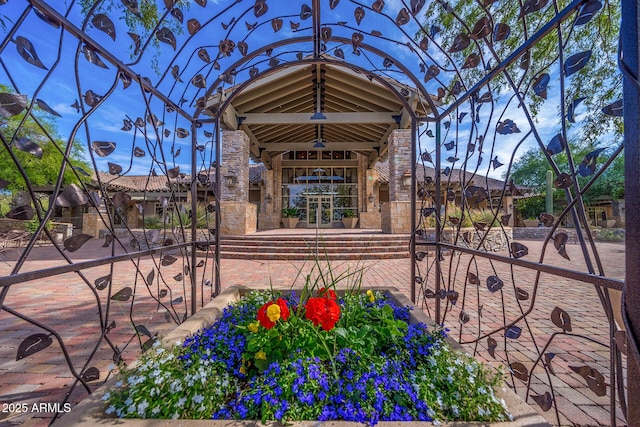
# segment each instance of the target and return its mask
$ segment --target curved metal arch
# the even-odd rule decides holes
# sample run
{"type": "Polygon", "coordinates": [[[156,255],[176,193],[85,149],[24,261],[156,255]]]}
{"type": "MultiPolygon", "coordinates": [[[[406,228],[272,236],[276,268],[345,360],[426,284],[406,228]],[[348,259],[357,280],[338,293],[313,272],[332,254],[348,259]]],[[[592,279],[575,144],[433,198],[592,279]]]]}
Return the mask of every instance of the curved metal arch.
{"type": "MultiPolygon", "coordinates": [[[[339,61],[327,59],[314,58],[307,60],[303,59],[284,63],[261,72],[256,76],[247,80],[234,89],[231,94],[221,105],[216,115],[217,118],[232,101],[238,95],[250,84],[267,76],[281,69],[303,64],[324,63],[352,69],[371,77],[391,91],[405,107],[413,120],[422,121],[436,121],[438,117],[421,117],[417,115],[411,106],[401,94],[387,81],[376,73],[361,66],[345,61],[339,61]]],[[[313,41],[313,37],[302,37],[273,43],[264,46],[231,65],[220,75],[225,76],[230,74],[240,66],[244,64],[270,49],[291,44],[313,41]]],[[[374,47],[366,44],[361,44],[360,47],[384,58],[390,58],[412,82],[417,83],[416,87],[427,101],[435,116],[437,108],[431,97],[426,90],[418,81],[414,75],[395,58],[389,55],[383,55],[381,51],[374,47]]],[[[223,81],[219,76],[202,97],[206,99],[216,90],[223,81]]],[[[203,108],[199,105],[193,115],[195,121],[202,112],[203,108]]],[[[329,40],[334,40],[347,43],[347,39],[340,37],[333,37],[329,40]]]]}

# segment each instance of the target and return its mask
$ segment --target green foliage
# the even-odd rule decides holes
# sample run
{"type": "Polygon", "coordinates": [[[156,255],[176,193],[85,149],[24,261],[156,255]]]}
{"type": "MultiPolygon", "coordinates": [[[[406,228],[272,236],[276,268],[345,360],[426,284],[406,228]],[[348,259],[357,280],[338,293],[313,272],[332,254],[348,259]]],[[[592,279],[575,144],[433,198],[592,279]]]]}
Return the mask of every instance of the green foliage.
{"type": "MultiPolygon", "coordinates": [[[[158,75],[161,75],[159,68],[158,58],[161,51],[161,45],[156,37],[153,37],[152,31],[156,28],[165,10],[160,10],[156,1],[150,0],[142,0],[137,2],[139,14],[134,14],[124,6],[123,2],[115,0],[108,0],[100,2],[98,8],[93,10],[94,15],[100,13],[105,13],[113,20],[121,19],[124,20],[130,32],[139,36],[143,40],[151,38],[151,45],[155,51],[151,52],[151,66],[158,75]]],[[[172,19],[170,14],[169,18],[163,21],[159,28],[166,27],[177,36],[183,33],[183,28],[178,20],[172,19]]],[[[93,7],[96,0],[80,0],[79,3],[85,16],[93,7]]],[[[188,0],[176,0],[173,7],[184,11],[189,9],[190,3],[188,0]]],[[[131,45],[131,59],[136,59],[135,48],[133,42],[131,45]]]]}
{"type": "MultiPolygon", "coordinates": [[[[32,220],[26,221],[25,220],[24,227],[25,231],[27,231],[31,233],[35,233],[40,225],[40,220],[36,217],[35,216],[32,220]]],[[[49,231],[53,231],[55,227],[52,220],[48,220],[46,223],[45,228],[49,231]]]]}
{"type": "MultiPolygon", "coordinates": [[[[190,227],[192,223],[192,218],[191,209],[187,209],[179,206],[170,211],[168,224],[172,227],[190,227]]],[[[206,205],[202,203],[197,203],[195,214],[197,228],[208,228],[209,215],[206,208],[206,205]]]]}
{"type": "Polygon", "coordinates": [[[295,207],[286,207],[281,210],[282,216],[285,218],[290,218],[297,217],[299,216],[299,212],[297,208],[295,207]]]}
{"type": "MultiPolygon", "coordinates": [[[[564,59],[575,53],[592,50],[592,55],[588,65],[565,80],[564,100],[567,104],[576,98],[586,97],[581,106],[580,120],[573,124],[567,121],[567,127],[578,127],[577,139],[593,145],[602,135],[611,134],[615,144],[622,139],[622,119],[607,117],[601,113],[601,109],[622,97],[622,78],[617,65],[617,48],[621,9],[620,2],[604,0],[602,9],[585,25],[573,26],[574,19],[567,19],[561,25],[563,37],[561,42],[557,31],[551,31],[528,51],[530,58],[527,70],[520,67],[520,61],[516,60],[506,71],[524,97],[525,105],[531,112],[533,117],[543,108],[550,108],[542,97],[535,95],[532,82],[544,72],[557,77],[561,65],[558,47],[561,43],[564,48],[564,59]]],[[[494,65],[508,56],[524,41],[555,16],[555,8],[551,6],[527,15],[525,20],[520,16],[521,2],[499,2],[487,7],[494,23],[506,23],[511,27],[508,39],[491,44],[496,56],[484,54],[484,60],[494,65]]],[[[461,33],[469,34],[470,29],[487,13],[476,0],[461,0],[454,2],[431,2],[425,14],[429,22],[435,22],[442,30],[435,40],[446,49],[451,46],[454,38],[461,33]],[[449,13],[444,6],[453,8],[454,13],[449,13]]],[[[460,69],[458,79],[468,88],[485,75],[484,66],[474,68],[460,69]]],[[[504,73],[499,73],[486,88],[492,91],[494,99],[506,89],[508,97],[514,92],[504,73]]],[[[460,66],[470,54],[478,52],[478,45],[472,41],[464,51],[448,54],[460,66]]],[[[557,1],[557,6],[560,11],[569,4],[570,0],[557,1]]],[[[558,81],[552,79],[549,89],[557,89],[558,81]]],[[[446,60],[443,66],[451,68],[451,60],[446,60]]],[[[447,103],[453,96],[448,90],[447,103]]],[[[481,51],[487,52],[482,47],[485,43],[480,41],[481,51]]],[[[423,34],[418,34],[416,38],[421,39],[423,34]]],[[[449,90],[454,82],[449,82],[449,90]]]]}
{"type": "Polygon", "coordinates": [[[348,218],[353,218],[357,216],[355,212],[353,210],[349,209],[348,209],[343,212],[343,217],[348,218]]]}
{"type": "Polygon", "coordinates": [[[545,200],[545,196],[534,196],[515,200],[514,205],[516,209],[523,219],[538,219],[539,215],[545,211],[546,207],[545,200]]]}
{"type": "Polygon", "coordinates": [[[164,224],[163,221],[161,217],[157,215],[145,215],[144,220],[144,227],[148,229],[159,229],[163,228],[164,224]]]}
{"type": "MultiPolygon", "coordinates": [[[[15,116],[0,119],[0,132],[4,140],[13,145],[16,138],[28,138],[42,148],[42,157],[39,158],[32,154],[21,151],[13,146],[10,154],[2,145],[0,149],[0,168],[4,180],[8,181],[7,189],[11,191],[25,190],[27,186],[11,155],[15,156],[33,186],[44,186],[54,184],[60,175],[60,169],[64,159],[63,153],[67,150],[67,143],[61,139],[54,121],[47,114],[34,109],[31,116],[26,117],[24,112],[15,116]],[[47,135],[54,139],[52,141],[47,135]]],[[[73,141],[69,157],[71,165],[87,170],[91,169],[85,159],[85,153],[80,141],[73,141]]],[[[63,185],[80,182],[84,175],[76,175],[68,164],[63,177],[63,185]]],[[[7,86],[0,85],[0,92],[13,93],[7,86]]]]}
{"type": "MultiPolygon", "coordinates": [[[[531,189],[535,192],[546,193],[546,173],[550,169],[549,164],[541,150],[536,147],[527,151],[519,160],[514,163],[510,176],[518,186],[523,186],[531,189]]],[[[601,196],[609,196],[613,199],[619,199],[624,197],[624,154],[620,153],[582,197],[587,203],[601,196]]],[[[594,151],[596,147],[584,144],[570,143],[570,148],[573,155],[573,162],[576,168],[588,153],[594,151]]],[[[563,152],[553,156],[560,171],[569,171],[569,165],[567,155],[563,152]]],[[[578,183],[582,189],[590,180],[592,176],[583,177],[578,175],[578,183]]],[[[598,165],[596,172],[608,158],[606,150],[598,158],[598,165]]],[[[561,193],[555,189],[554,193],[561,193]]]]}

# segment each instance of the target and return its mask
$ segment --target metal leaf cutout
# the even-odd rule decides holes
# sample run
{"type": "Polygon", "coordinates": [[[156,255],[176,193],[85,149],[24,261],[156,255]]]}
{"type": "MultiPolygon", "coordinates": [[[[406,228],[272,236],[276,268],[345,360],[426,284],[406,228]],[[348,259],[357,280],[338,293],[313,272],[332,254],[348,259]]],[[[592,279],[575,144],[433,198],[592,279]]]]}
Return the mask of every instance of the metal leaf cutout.
{"type": "Polygon", "coordinates": [[[141,14],[138,5],[137,0],[121,0],[122,4],[132,13],[138,17],[141,18],[141,14]]]}
{"type": "Polygon", "coordinates": [[[576,20],[574,22],[574,26],[578,26],[583,25],[590,21],[594,16],[602,7],[602,3],[598,0],[591,0],[582,5],[576,16],[576,20]]]}
{"type": "Polygon", "coordinates": [[[265,0],[256,0],[256,2],[253,9],[255,17],[259,18],[263,15],[268,11],[268,7],[265,0]]]}
{"type": "Polygon", "coordinates": [[[201,24],[200,23],[197,19],[193,18],[187,21],[187,27],[188,31],[191,36],[195,35],[201,28],[201,24]]]}
{"type": "Polygon", "coordinates": [[[70,184],[65,187],[55,200],[55,205],[62,207],[73,207],[82,205],[86,204],[89,200],[88,195],[79,187],[75,184],[70,184]]]}
{"type": "Polygon", "coordinates": [[[168,290],[166,289],[161,289],[159,292],[158,298],[159,297],[161,299],[165,297],[168,293],[168,290]]]}
{"type": "Polygon", "coordinates": [[[516,287],[515,292],[516,290],[516,299],[521,301],[528,300],[529,298],[529,293],[521,288],[520,287],[516,287]]]}
{"type": "Polygon", "coordinates": [[[550,74],[544,73],[534,80],[533,85],[534,93],[544,99],[547,99],[547,86],[550,80],[550,74]]]}
{"type": "Polygon", "coordinates": [[[503,289],[502,288],[504,284],[502,280],[496,276],[489,276],[487,279],[486,284],[489,291],[493,293],[501,289],[503,289]]]}
{"type": "Polygon", "coordinates": [[[182,12],[180,9],[175,8],[171,10],[171,15],[175,18],[181,23],[183,23],[184,17],[183,13],[182,12]]]}
{"type": "Polygon", "coordinates": [[[312,17],[312,9],[309,5],[305,4],[301,5],[301,10],[299,15],[301,20],[306,20],[312,17]]]}
{"type": "Polygon", "coordinates": [[[106,234],[105,237],[105,241],[102,246],[102,247],[106,247],[110,246],[113,241],[114,238],[112,234],[106,234]]]}
{"type": "Polygon", "coordinates": [[[480,281],[478,277],[474,273],[470,272],[467,275],[467,282],[471,285],[472,285],[476,286],[480,284],[480,281]]]}
{"type": "Polygon", "coordinates": [[[112,202],[114,206],[114,207],[119,208],[118,207],[122,208],[126,207],[131,199],[131,197],[129,194],[122,192],[117,192],[113,194],[112,198],[112,202]]]}
{"type": "MultiPolygon", "coordinates": [[[[39,18],[44,22],[52,26],[57,29],[60,28],[60,23],[46,15],[38,9],[36,8],[35,8],[31,10],[33,10],[38,18],[39,18]]],[[[1,2],[0,0],[0,5],[2,5],[6,4],[8,0],[2,0],[1,2]]]]}
{"type": "Polygon", "coordinates": [[[358,26],[361,22],[365,15],[365,11],[363,7],[359,6],[354,10],[354,17],[358,26]]]}
{"type": "Polygon", "coordinates": [[[410,6],[411,8],[411,13],[414,17],[418,14],[425,4],[425,0],[411,0],[410,6]]]}
{"type": "Polygon", "coordinates": [[[125,302],[129,300],[132,296],[133,292],[131,287],[126,287],[115,293],[111,298],[112,300],[125,302]]]}
{"type": "Polygon", "coordinates": [[[121,174],[123,170],[122,166],[119,165],[114,163],[108,162],[108,166],[109,172],[111,175],[117,175],[121,174]]]}
{"type": "Polygon", "coordinates": [[[108,16],[104,14],[98,14],[93,17],[92,22],[95,28],[105,33],[114,41],[116,40],[116,32],[114,24],[108,16]]]}
{"type": "Polygon", "coordinates": [[[70,252],[74,252],[81,248],[87,241],[93,238],[93,236],[86,234],[79,234],[71,237],[67,239],[63,242],[64,247],[70,252]]]}
{"type": "Polygon", "coordinates": [[[25,338],[19,345],[16,357],[16,361],[17,361],[34,354],[46,348],[51,345],[53,341],[50,336],[42,333],[36,333],[25,338]]]}
{"type": "Polygon", "coordinates": [[[570,366],[568,367],[583,377],[586,381],[589,388],[598,396],[606,396],[606,391],[607,385],[604,377],[599,371],[595,369],[585,365],[580,367],[570,366]]]}
{"type": "Polygon", "coordinates": [[[359,47],[363,41],[364,39],[364,35],[360,33],[353,33],[352,38],[352,45],[354,53],[358,51],[359,47]]]}
{"type": "Polygon", "coordinates": [[[568,188],[572,186],[573,182],[570,175],[568,173],[564,172],[563,172],[554,180],[553,184],[555,188],[564,189],[564,188],[568,188]]]}
{"type": "Polygon", "coordinates": [[[554,357],[555,357],[555,353],[549,352],[544,354],[544,364],[551,373],[555,375],[555,374],[552,363],[551,362],[554,357]]]}
{"type": "Polygon", "coordinates": [[[565,77],[568,77],[583,68],[587,63],[591,57],[592,51],[588,50],[573,55],[568,58],[567,59],[564,64],[564,69],[565,77]]]}
{"type": "Polygon", "coordinates": [[[557,234],[553,237],[554,242],[554,246],[560,255],[564,258],[568,260],[570,259],[566,251],[566,244],[568,240],[568,236],[566,233],[562,232],[557,234]]]}
{"type": "Polygon", "coordinates": [[[491,34],[492,30],[491,23],[488,17],[485,16],[478,20],[474,26],[474,27],[469,35],[469,37],[475,40],[478,40],[483,38],[490,34],[491,34]]]}
{"type": "Polygon", "coordinates": [[[188,137],[190,133],[186,129],[182,128],[177,128],[175,132],[177,137],[180,138],[184,138],[188,137]]]}
{"type": "Polygon", "coordinates": [[[178,304],[182,303],[184,299],[183,298],[182,296],[181,296],[177,298],[170,302],[173,304],[178,304]]]}
{"type": "Polygon", "coordinates": [[[497,343],[495,339],[491,337],[488,337],[487,340],[487,348],[490,355],[494,358],[495,358],[495,350],[497,347],[497,343]]]}
{"type": "Polygon", "coordinates": [[[514,123],[511,119],[507,119],[503,121],[497,123],[496,131],[498,132],[498,133],[503,135],[515,133],[519,133],[521,132],[519,128],[517,126],[515,122],[514,123]]]}
{"type": "Polygon", "coordinates": [[[508,38],[510,34],[510,27],[508,24],[502,23],[497,23],[494,28],[492,37],[494,42],[496,42],[504,40],[508,38]]]}
{"type": "Polygon", "coordinates": [[[23,59],[29,63],[44,70],[49,70],[40,60],[34,47],[31,42],[27,39],[21,36],[17,36],[15,40],[18,52],[23,59]]]}
{"type": "Polygon", "coordinates": [[[169,45],[173,48],[174,52],[176,49],[176,40],[175,36],[172,31],[165,27],[163,27],[156,32],[156,38],[161,42],[165,43],[169,45]]]}
{"type": "Polygon", "coordinates": [[[618,100],[613,103],[606,106],[602,108],[603,115],[604,114],[610,116],[618,117],[622,117],[623,115],[623,104],[622,100],[618,100]]]}
{"type": "Polygon", "coordinates": [[[481,59],[479,55],[474,53],[472,53],[466,58],[465,62],[462,67],[462,69],[466,69],[473,68],[477,67],[480,63],[481,59]]]}
{"type": "Polygon", "coordinates": [[[14,146],[19,150],[32,155],[40,159],[42,158],[43,152],[42,148],[30,139],[25,137],[15,139],[14,146]]]}
{"type": "Polygon", "coordinates": [[[27,102],[27,96],[25,95],[9,93],[0,93],[0,116],[7,117],[11,117],[19,114],[26,108],[27,102]]]}
{"type": "Polygon", "coordinates": [[[500,221],[503,226],[508,226],[511,218],[512,214],[501,215],[500,221]]]}
{"type": "Polygon", "coordinates": [[[444,144],[445,148],[449,151],[451,151],[455,146],[455,140],[454,142],[453,140],[449,142],[444,144]]]}
{"type": "Polygon", "coordinates": [[[162,257],[161,261],[161,265],[164,266],[168,266],[176,262],[177,260],[177,258],[171,255],[166,255],[162,257]]]}
{"type": "Polygon", "coordinates": [[[94,381],[100,378],[100,372],[98,368],[94,367],[91,367],[87,369],[82,373],[80,375],[81,378],[88,382],[93,381],[94,381]]]}
{"type": "Polygon", "coordinates": [[[377,13],[381,13],[385,5],[385,4],[384,0],[376,0],[372,5],[372,9],[377,13]]]}
{"type": "Polygon", "coordinates": [[[448,52],[450,53],[454,53],[459,52],[463,50],[468,47],[470,43],[470,39],[468,35],[464,33],[461,33],[454,38],[452,45],[449,49],[448,52]]]}
{"type": "Polygon", "coordinates": [[[140,53],[141,45],[141,41],[140,36],[135,33],[129,32],[127,33],[133,41],[134,43],[134,56],[136,56],[140,53]]]}
{"type": "Polygon", "coordinates": [[[204,48],[202,48],[198,50],[198,56],[203,62],[207,63],[207,64],[211,62],[211,60],[208,51],[204,48]]]}
{"type": "Polygon", "coordinates": [[[97,290],[103,290],[107,288],[111,282],[112,278],[111,275],[107,275],[99,278],[94,281],[94,284],[97,290]]]}
{"type": "Polygon", "coordinates": [[[542,213],[539,215],[539,219],[545,227],[552,227],[554,223],[555,219],[553,215],[548,213],[542,213]]]}
{"type": "Polygon", "coordinates": [[[25,220],[29,220],[33,219],[34,215],[33,208],[29,205],[23,205],[10,210],[5,216],[10,219],[25,220]]]}
{"type": "Polygon", "coordinates": [[[550,393],[548,391],[543,395],[531,395],[532,399],[540,406],[542,410],[546,412],[550,410],[553,404],[553,399],[550,393]]]}
{"type": "Polygon", "coordinates": [[[554,155],[562,152],[566,147],[566,143],[564,137],[560,134],[556,134],[547,145],[546,150],[550,155],[554,155]]]}
{"type": "Polygon", "coordinates": [[[206,81],[205,77],[201,74],[199,74],[192,78],[191,83],[195,86],[201,88],[206,88],[206,81]]]}
{"type": "Polygon", "coordinates": [[[529,373],[528,369],[525,365],[520,362],[514,362],[510,364],[510,369],[514,376],[524,382],[527,382],[529,378],[529,373]]]}
{"type": "Polygon", "coordinates": [[[563,330],[563,332],[572,332],[571,319],[568,313],[564,310],[556,306],[551,314],[551,319],[554,324],[555,325],[563,330]]]}
{"type": "Polygon", "coordinates": [[[567,112],[567,120],[572,123],[575,123],[575,110],[580,103],[587,98],[585,97],[581,97],[576,99],[569,105],[567,112]]]}
{"type": "Polygon", "coordinates": [[[398,14],[395,20],[396,25],[401,26],[407,24],[410,20],[410,16],[408,11],[406,8],[402,8],[398,14]]]}
{"type": "Polygon", "coordinates": [[[98,141],[94,141],[92,144],[92,149],[97,155],[101,157],[105,157],[111,154],[115,150],[116,146],[116,142],[98,141]]]}
{"type": "Polygon", "coordinates": [[[133,153],[134,156],[140,158],[145,156],[146,154],[146,152],[142,149],[138,147],[135,147],[133,153]]]}
{"type": "Polygon", "coordinates": [[[605,150],[605,148],[601,148],[593,151],[587,154],[582,161],[578,167],[578,173],[582,176],[589,176],[594,174],[596,169],[598,156],[605,150]]]}
{"type": "Polygon", "coordinates": [[[150,337],[152,336],[150,332],[147,327],[141,324],[135,326],[136,331],[140,334],[146,335],[146,336],[150,337]]]}
{"type": "Polygon", "coordinates": [[[527,0],[522,6],[521,12],[520,13],[520,17],[537,11],[540,10],[546,6],[548,2],[548,0],[527,0]]]}
{"type": "Polygon", "coordinates": [[[177,281],[182,281],[183,277],[182,273],[180,273],[174,276],[173,277],[174,280],[177,281]]]}
{"type": "Polygon", "coordinates": [[[510,327],[506,330],[505,337],[508,338],[513,339],[517,339],[520,337],[521,333],[521,328],[515,325],[510,327]]]}
{"type": "Polygon", "coordinates": [[[527,246],[517,242],[512,242],[510,246],[511,248],[511,252],[514,258],[520,258],[525,256],[528,255],[528,250],[527,246]]]}
{"type": "Polygon", "coordinates": [[[462,324],[465,324],[469,322],[470,320],[470,316],[463,310],[462,310],[459,315],[459,319],[462,324]]]}
{"type": "Polygon", "coordinates": [[[48,112],[48,113],[58,117],[62,117],[61,115],[54,110],[44,101],[40,99],[36,99],[36,105],[41,109],[44,111],[48,112]]]}

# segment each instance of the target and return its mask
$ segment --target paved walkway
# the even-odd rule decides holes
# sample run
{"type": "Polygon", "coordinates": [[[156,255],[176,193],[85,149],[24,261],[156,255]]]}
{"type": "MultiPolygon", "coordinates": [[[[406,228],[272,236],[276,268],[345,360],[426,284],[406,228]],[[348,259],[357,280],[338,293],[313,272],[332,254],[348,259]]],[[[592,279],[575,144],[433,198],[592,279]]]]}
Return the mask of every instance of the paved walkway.
{"type": "MultiPolygon", "coordinates": [[[[446,260],[443,275],[461,294],[459,301],[445,314],[454,338],[471,343],[465,347],[482,358],[495,363],[488,351],[486,338],[474,341],[476,337],[504,324],[503,319],[530,307],[534,299],[506,301],[507,310],[503,310],[499,297],[487,298],[484,282],[489,275],[499,275],[507,282],[513,277],[521,288],[536,298],[526,325],[520,322],[523,332],[520,340],[508,340],[501,335],[497,336],[496,358],[503,358],[507,349],[510,362],[520,361],[531,369],[532,395],[542,394],[553,384],[561,425],[611,425],[607,404],[610,388],[606,396],[598,397],[588,388],[584,379],[573,371],[569,366],[589,366],[601,372],[609,385],[609,350],[599,343],[608,343],[608,329],[598,296],[591,285],[544,275],[536,288],[534,272],[485,261],[479,262],[463,255],[446,260]],[[555,306],[560,306],[571,318],[573,333],[549,337],[559,331],[549,317],[555,306]],[[540,367],[533,369],[533,362],[545,344],[549,353],[554,353],[553,364],[555,374],[549,375],[540,367]],[[463,288],[469,269],[481,279],[481,286],[463,288]],[[470,317],[464,325],[459,321],[461,310],[470,317]]],[[[143,325],[152,333],[163,333],[173,327],[165,317],[181,318],[187,310],[188,301],[178,299],[183,292],[182,282],[174,280],[184,271],[181,262],[161,267],[162,279],[175,285],[166,287],[171,291],[160,300],[171,310],[164,310],[146,293],[158,295],[162,286],[158,282],[159,273],[152,259],[137,260],[141,273],[146,277],[153,271],[153,287],[139,291],[144,286],[131,261],[116,264],[112,272],[107,265],[83,270],[86,281],[95,285],[97,279],[111,274],[115,292],[126,287],[138,290],[133,303],[110,300],[104,297],[105,290],[93,290],[74,273],[18,284],[10,289],[4,305],[55,330],[63,341],[76,370],[81,371],[83,363],[92,352],[97,352],[90,365],[97,368],[103,380],[113,363],[109,344],[103,340],[96,346],[100,334],[99,315],[95,294],[102,296],[102,317],[108,312],[108,322],[115,321],[115,326],[108,335],[112,345],[125,350],[125,360],[135,359],[137,342],[130,344],[134,324],[143,325]]],[[[24,414],[0,412],[0,425],[48,425],[53,412],[32,412],[33,404],[62,402],[74,380],[56,341],[41,352],[16,360],[19,345],[25,338],[43,330],[5,312],[0,312],[0,404],[26,404],[28,410],[24,414]]],[[[224,260],[220,263],[223,288],[232,285],[271,284],[275,287],[290,286],[299,271],[299,281],[315,267],[310,263],[280,261],[224,260]]],[[[334,263],[334,273],[364,269],[363,286],[394,286],[409,295],[410,263],[408,259],[334,263]]],[[[624,278],[624,245],[598,242],[598,248],[608,277],[624,278]]],[[[42,247],[34,250],[22,271],[28,271],[66,264],[51,248],[42,247]]],[[[72,253],[75,262],[107,256],[110,250],[101,247],[101,242],[89,241],[81,251],[72,253]]],[[[568,245],[571,262],[548,255],[544,262],[574,269],[584,269],[577,246],[568,245]]],[[[14,251],[0,255],[0,276],[8,275],[18,254],[14,251]]],[[[537,260],[542,248],[541,242],[528,241],[529,260],[537,260]]],[[[433,276],[433,271],[428,272],[432,259],[426,258],[420,266],[427,288],[433,276]]],[[[68,400],[74,404],[87,395],[82,386],[76,386],[68,400]]],[[[433,299],[422,299],[417,303],[433,314],[433,299]]],[[[556,424],[556,412],[552,409],[542,414],[556,424]]],[[[198,270],[211,277],[210,262],[198,270]]],[[[524,396],[524,381],[513,385],[524,396]]],[[[619,414],[618,425],[625,424],[619,414]]],[[[538,407],[530,396],[529,403],[538,407]]]]}

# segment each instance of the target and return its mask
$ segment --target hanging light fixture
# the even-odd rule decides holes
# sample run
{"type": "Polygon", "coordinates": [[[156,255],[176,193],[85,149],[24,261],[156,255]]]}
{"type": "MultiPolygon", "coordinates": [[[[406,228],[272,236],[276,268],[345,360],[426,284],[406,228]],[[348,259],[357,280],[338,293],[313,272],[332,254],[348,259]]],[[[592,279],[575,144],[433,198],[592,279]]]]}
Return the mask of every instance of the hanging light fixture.
{"type": "Polygon", "coordinates": [[[310,120],[326,120],[327,118],[321,111],[321,85],[319,81],[316,85],[316,110],[314,114],[310,117],[310,120]]]}
{"type": "Polygon", "coordinates": [[[321,126],[319,123],[316,128],[316,139],[313,148],[324,148],[326,147],[324,143],[323,142],[321,126]]]}

